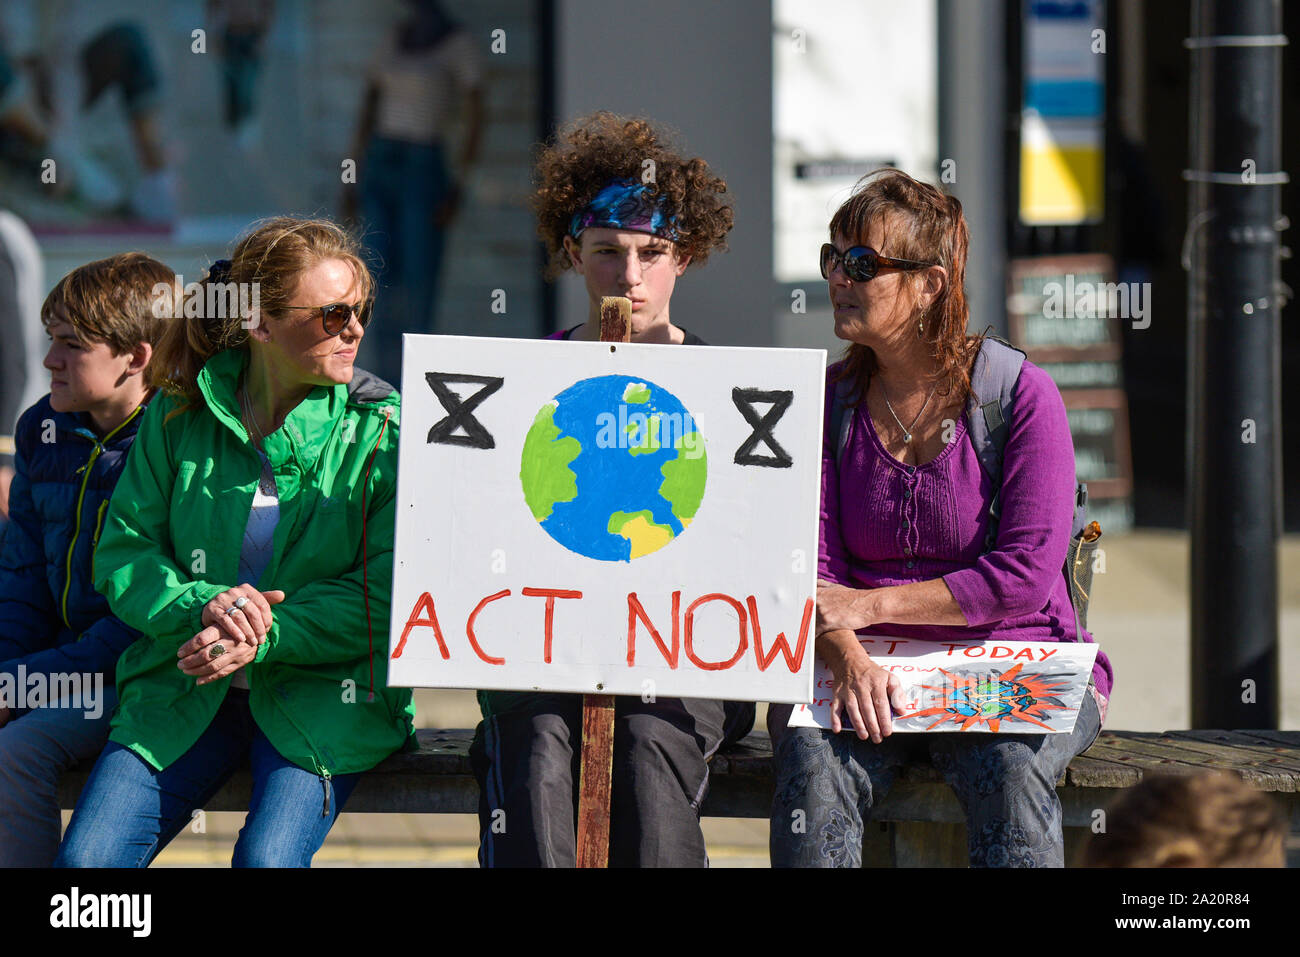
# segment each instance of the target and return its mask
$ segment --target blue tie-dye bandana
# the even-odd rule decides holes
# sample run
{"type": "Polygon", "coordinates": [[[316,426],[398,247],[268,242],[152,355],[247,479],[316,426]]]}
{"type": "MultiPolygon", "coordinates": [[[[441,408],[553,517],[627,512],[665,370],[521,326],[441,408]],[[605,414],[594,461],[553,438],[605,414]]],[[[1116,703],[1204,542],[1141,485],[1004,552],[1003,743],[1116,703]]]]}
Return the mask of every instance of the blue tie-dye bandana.
{"type": "Polygon", "coordinates": [[[585,208],[572,217],[569,232],[576,240],[586,228],[592,227],[617,229],[647,233],[672,241],[679,239],[674,217],[668,218],[661,207],[649,193],[649,186],[632,177],[615,181],[602,189],[585,208]]]}

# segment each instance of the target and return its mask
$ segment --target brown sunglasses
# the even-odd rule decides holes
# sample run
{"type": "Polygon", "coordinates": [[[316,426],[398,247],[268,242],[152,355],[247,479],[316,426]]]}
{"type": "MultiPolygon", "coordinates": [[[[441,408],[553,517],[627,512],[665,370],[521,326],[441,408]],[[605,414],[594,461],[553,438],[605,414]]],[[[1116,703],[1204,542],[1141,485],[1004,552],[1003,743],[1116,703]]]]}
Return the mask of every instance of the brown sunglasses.
{"type": "Polygon", "coordinates": [[[847,276],[852,280],[860,282],[870,281],[882,268],[889,268],[910,271],[929,267],[937,264],[884,257],[869,246],[855,246],[842,253],[830,243],[822,245],[820,252],[820,268],[822,277],[828,279],[830,271],[841,264],[847,276]]]}
{"type": "Polygon", "coordinates": [[[374,299],[368,299],[356,306],[344,303],[333,303],[322,306],[284,306],[285,309],[308,310],[319,311],[324,331],[328,336],[339,336],[350,322],[354,313],[364,331],[372,317],[374,299]]]}

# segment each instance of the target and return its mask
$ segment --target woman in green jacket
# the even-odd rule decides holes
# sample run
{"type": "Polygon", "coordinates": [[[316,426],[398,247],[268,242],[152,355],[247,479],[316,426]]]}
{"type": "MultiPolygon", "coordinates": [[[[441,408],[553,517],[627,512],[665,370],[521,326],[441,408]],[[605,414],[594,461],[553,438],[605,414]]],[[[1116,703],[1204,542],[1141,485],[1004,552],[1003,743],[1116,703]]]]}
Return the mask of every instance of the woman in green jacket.
{"type": "Polygon", "coordinates": [[[370,311],[371,278],[352,239],[329,222],[278,217],[259,226],[239,242],[229,261],[218,261],[184,311],[206,315],[172,319],[150,368],[163,394],[151,404],[109,508],[94,561],[95,581],[117,616],[145,634],[121,657],[117,671],[119,700],[108,744],[81,794],[56,866],[146,866],[241,764],[252,763],[253,789],[248,818],[235,846],[233,866],[308,866],[362,773],[412,740],[414,711],[410,690],[386,688],[386,644],[394,532],[399,398],[391,386],[352,366],[370,311]]]}

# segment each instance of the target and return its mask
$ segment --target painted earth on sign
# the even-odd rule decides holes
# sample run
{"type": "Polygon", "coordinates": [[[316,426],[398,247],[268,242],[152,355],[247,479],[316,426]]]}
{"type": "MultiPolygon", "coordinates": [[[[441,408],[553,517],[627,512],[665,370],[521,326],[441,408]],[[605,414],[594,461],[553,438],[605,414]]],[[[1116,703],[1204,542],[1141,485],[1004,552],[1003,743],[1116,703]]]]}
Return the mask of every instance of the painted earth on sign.
{"type": "Polygon", "coordinates": [[[524,440],[520,476],[525,501],[534,518],[552,539],[569,550],[594,560],[627,562],[659,550],[680,536],[696,517],[703,500],[707,475],[707,460],[703,438],[689,412],[675,395],[654,383],[621,375],[609,375],[580,380],[562,391],[540,409],[524,440]]]}

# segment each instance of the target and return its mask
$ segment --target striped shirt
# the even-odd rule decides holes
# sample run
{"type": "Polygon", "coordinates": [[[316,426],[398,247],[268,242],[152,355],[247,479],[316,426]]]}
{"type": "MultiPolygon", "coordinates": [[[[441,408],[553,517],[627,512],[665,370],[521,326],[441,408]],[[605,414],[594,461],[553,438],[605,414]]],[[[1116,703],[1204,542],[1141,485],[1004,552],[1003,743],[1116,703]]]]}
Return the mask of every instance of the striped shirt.
{"type": "Polygon", "coordinates": [[[481,79],[481,68],[471,35],[458,29],[428,50],[404,51],[398,48],[395,34],[390,34],[368,70],[368,80],[378,91],[375,125],[375,135],[408,142],[426,144],[438,142],[444,138],[460,97],[479,86],[481,79]]]}

